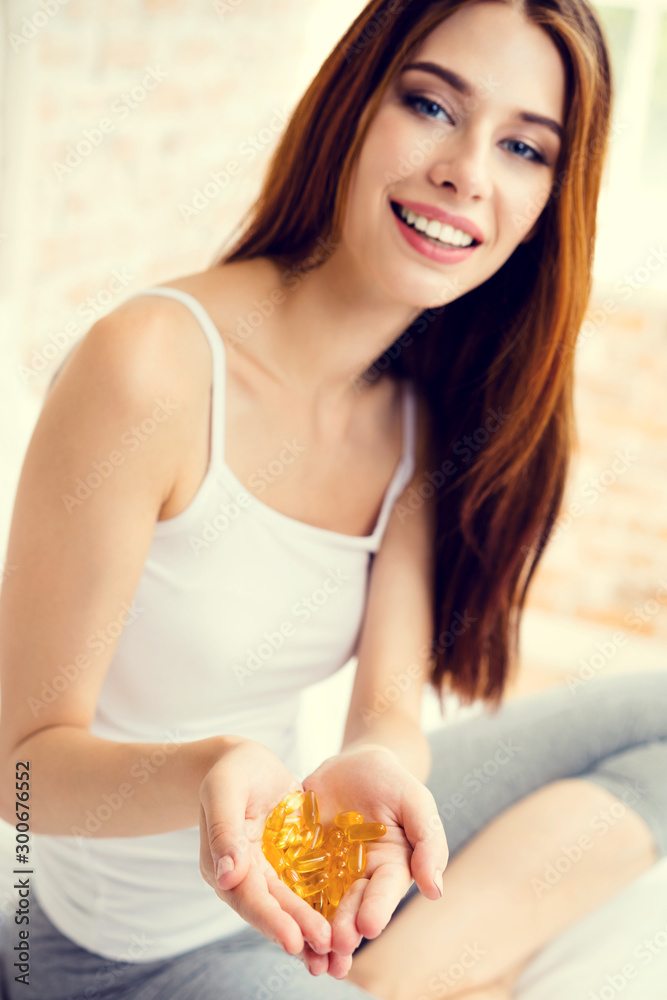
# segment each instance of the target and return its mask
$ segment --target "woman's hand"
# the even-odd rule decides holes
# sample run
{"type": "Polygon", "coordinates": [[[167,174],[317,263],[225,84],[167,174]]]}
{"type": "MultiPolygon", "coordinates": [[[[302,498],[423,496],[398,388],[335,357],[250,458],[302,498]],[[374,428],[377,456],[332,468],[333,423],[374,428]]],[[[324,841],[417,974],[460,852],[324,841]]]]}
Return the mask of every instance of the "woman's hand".
{"type": "Polygon", "coordinates": [[[431,791],[402,765],[390,748],[378,746],[346,751],[323,762],[303,783],[304,789],[316,791],[320,808],[320,819],[326,829],[339,811],[353,810],[362,813],[364,821],[384,823],[388,831],[381,839],[367,843],[367,859],[365,877],[355,881],[342,898],[333,920],[332,951],[328,960],[305,951],[313,974],[327,972],[336,978],[343,978],[351,967],[352,955],[363,937],[376,938],[389,921],[396,907],[414,880],[424,896],[435,901],[442,896],[442,877],[449,855],[445,833],[431,791]]]}
{"type": "Polygon", "coordinates": [[[200,871],[206,882],[214,888],[220,899],[232,906],[248,923],[293,955],[302,954],[307,947],[309,954],[328,954],[331,944],[331,924],[287,887],[264,857],[262,850],[262,835],[267,814],[290,791],[300,790],[299,782],[271,750],[252,740],[239,740],[210,768],[200,787],[200,871]]]}

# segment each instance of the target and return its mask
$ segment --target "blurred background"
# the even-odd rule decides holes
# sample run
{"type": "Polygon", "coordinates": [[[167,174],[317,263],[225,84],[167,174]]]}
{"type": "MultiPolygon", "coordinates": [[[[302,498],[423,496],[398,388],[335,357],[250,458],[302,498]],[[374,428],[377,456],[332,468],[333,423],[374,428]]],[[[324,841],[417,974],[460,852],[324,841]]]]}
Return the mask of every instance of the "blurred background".
{"type": "MultiPolygon", "coordinates": [[[[204,269],[232,237],[258,191],[267,161],[296,103],[333,45],[366,4],[359,0],[43,0],[0,0],[0,577],[12,574],[4,556],[16,485],[23,458],[48,382],[70,346],[101,316],[144,287],[204,269]]],[[[611,48],[616,90],[614,125],[600,202],[594,290],[578,346],[576,407],[579,435],[564,510],[535,580],[523,624],[521,668],[509,698],[590,676],[667,668],[667,112],[667,0],[608,0],[596,6],[611,48]]],[[[304,735],[306,758],[316,763],[336,746],[354,664],[306,695],[307,714],[326,704],[328,724],[304,735]]],[[[440,722],[434,703],[426,700],[426,726],[440,722]]]]}

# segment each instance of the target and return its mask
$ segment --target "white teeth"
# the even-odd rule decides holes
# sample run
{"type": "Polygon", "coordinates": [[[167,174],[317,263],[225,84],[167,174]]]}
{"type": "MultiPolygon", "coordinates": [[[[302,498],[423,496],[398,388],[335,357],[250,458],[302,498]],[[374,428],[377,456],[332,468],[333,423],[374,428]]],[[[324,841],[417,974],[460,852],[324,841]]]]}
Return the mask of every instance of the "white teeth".
{"type": "Polygon", "coordinates": [[[473,237],[461,230],[435,220],[430,220],[422,215],[417,215],[412,211],[400,205],[400,215],[407,223],[419,231],[445,244],[464,247],[471,245],[473,241],[473,237]]]}

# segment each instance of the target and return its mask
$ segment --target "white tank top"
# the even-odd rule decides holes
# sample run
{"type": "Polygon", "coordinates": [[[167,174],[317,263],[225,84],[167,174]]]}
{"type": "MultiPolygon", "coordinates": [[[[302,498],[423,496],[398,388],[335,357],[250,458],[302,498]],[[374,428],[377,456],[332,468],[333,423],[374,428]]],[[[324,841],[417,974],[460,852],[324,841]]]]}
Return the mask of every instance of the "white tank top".
{"type": "MultiPolygon", "coordinates": [[[[355,537],[308,524],[282,514],[245,489],[225,461],[225,344],[218,330],[200,302],[184,291],[159,286],[137,293],[172,297],[192,309],[213,351],[210,459],[205,478],[188,508],[170,519],[158,521],[133,602],[99,695],[90,732],[108,740],[164,743],[200,740],[218,734],[237,734],[260,742],[276,753],[293,773],[300,777],[298,714],[300,691],[343,667],[355,653],[364,610],[371,557],[378,550],[393,504],[413,475],[415,456],[416,401],[413,383],[406,380],[403,403],[403,453],[387,491],[373,533],[355,537]]],[[[156,835],[118,838],[35,835],[35,894],[51,922],[80,946],[112,959],[145,962],[175,955],[237,932],[248,925],[203,881],[199,869],[199,826],[156,835]]],[[[138,789],[167,755],[160,749],[153,760],[132,767],[125,783],[138,789]]],[[[298,442],[285,440],[278,464],[300,460],[298,442]]],[[[89,819],[102,821],[118,803],[101,798],[89,819]]]]}

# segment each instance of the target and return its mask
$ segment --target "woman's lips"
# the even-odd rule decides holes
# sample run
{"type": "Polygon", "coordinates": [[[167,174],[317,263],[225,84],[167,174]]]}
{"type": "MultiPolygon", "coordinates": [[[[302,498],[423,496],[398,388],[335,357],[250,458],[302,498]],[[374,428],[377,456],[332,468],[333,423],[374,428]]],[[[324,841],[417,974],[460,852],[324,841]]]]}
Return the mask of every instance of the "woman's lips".
{"type": "Polygon", "coordinates": [[[480,244],[474,244],[468,247],[448,248],[434,240],[423,235],[401,219],[392,206],[390,206],[399,231],[406,241],[416,250],[426,257],[437,262],[446,263],[455,263],[467,259],[480,244]]]}

